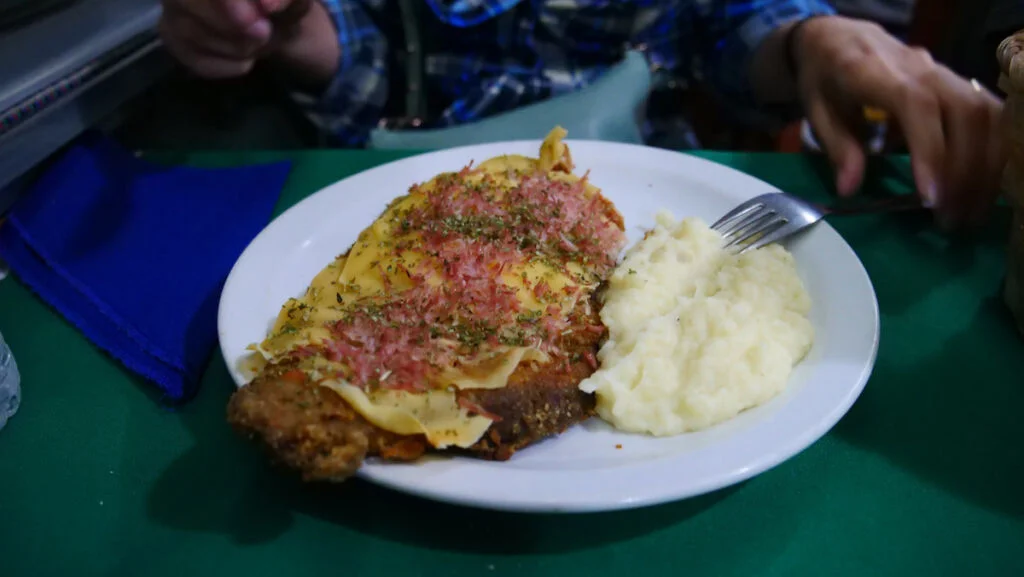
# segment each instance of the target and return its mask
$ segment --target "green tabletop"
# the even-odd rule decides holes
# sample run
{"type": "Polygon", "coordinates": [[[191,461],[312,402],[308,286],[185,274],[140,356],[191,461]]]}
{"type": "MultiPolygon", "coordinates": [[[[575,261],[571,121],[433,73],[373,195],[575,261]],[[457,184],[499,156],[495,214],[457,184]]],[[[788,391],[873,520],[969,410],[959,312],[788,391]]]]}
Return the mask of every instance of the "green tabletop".
{"type": "MultiPolygon", "coordinates": [[[[334,486],[306,485],[266,465],[261,455],[226,427],[223,411],[233,386],[220,356],[214,352],[197,399],[179,409],[160,406],[150,386],[99,351],[15,279],[0,281],[0,330],[12,347],[23,376],[24,406],[0,434],[0,576],[172,575],[325,576],[507,575],[852,576],[1024,575],[1024,340],[1015,332],[999,294],[1004,269],[1005,213],[973,242],[952,241],[935,232],[924,214],[850,217],[832,222],[861,257],[877,289],[882,321],[881,346],[874,374],[861,398],[834,430],[795,458],[739,486],[678,503],[627,512],[573,516],[529,516],[459,508],[410,498],[357,480],[334,486]]],[[[402,155],[396,153],[325,151],[284,155],[249,153],[182,155],[190,163],[232,165],[290,156],[296,163],[278,211],[337,179],[402,155]]],[[[828,180],[819,161],[797,156],[707,153],[702,156],[739,168],[789,191],[824,199],[828,180]]],[[[907,170],[902,158],[873,163],[869,190],[906,188],[907,170]]]]}

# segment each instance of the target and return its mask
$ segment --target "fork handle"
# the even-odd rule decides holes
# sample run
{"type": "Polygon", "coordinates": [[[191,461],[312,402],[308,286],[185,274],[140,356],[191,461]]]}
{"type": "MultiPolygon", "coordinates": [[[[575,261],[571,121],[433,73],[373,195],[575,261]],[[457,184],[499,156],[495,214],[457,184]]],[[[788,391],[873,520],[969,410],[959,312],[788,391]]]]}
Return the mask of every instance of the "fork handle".
{"type": "Polygon", "coordinates": [[[823,214],[841,216],[865,214],[895,212],[926,209],[920,198],[913,194],[906,194],[883,199],[863,202],[856,204],[817,205],[823,214]]]}

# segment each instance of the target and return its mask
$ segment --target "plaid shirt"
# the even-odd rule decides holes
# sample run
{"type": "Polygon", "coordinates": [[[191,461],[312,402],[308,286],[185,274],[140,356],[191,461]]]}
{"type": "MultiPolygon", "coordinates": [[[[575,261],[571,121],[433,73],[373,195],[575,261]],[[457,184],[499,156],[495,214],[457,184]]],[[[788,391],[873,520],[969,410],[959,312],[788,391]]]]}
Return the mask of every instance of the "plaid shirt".
{"type": "MultiPolygon", "coordinates": [[[[440,110],[433,111],[430,126],[444,126],[468,122],[584,87],[622,57],[624,46],[644,46],[650,64],[663,71],[659,82],[706,81],[727,101],[740,108],[754,106],[747,72],[753,51],[776,27],[817,14],[833,13],[826,0],[486,0],[414,0],[426,2],[431,11],[423,11],[422,35],[432,41],[424,61],[425,87],[440,110]]],[[[335,22],[342,59],[332,80],[320,96],[295,95],[316,125],[346,146],[360,146],[384,116],[390,94],[389,79],[406,74],[404,70],[394,70],[388,52],[402,40],[390,37],[375,23],[399,21],[396,7],[385,0],[321,0],[335,22]]]]}

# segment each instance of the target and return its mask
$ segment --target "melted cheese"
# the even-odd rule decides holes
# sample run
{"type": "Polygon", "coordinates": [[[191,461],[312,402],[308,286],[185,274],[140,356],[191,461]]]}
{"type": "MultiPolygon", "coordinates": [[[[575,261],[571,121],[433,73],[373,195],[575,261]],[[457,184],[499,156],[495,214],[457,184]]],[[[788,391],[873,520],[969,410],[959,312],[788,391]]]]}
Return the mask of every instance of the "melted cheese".
{"type": "Polygon", "coordinates": [[[335,391],[367,420],[382,429],[404,435],[423,434],[432,446],[442,449],[452,445],[467,448],[477,442],[492,424],[491,419],[481,416],[470,415],[467,410],[458,406],[454,392],[447,389],[437,389],[419,393],[382,389],[377,389],[368,394],[358,387],[337,380],[323,380],[320,384],[335,391]]]}
{"type": "Polygon", "coordinates": [[[492,355],[478,360],[472,363],[464,363],[459,367],[446,372],[442,377],[444,381],[459,389],[496,389],[506,387],[509,378],[518,366],[525,361],[534,361],[542,364],[549,360],[545,353],[533,347],[506,347],[496,352],[492,355]]]}
{"type": "MultiPolygon", "coordinates": [[[[318,274],[302,297],[289,300],[282,308],[268,338],[255,348],[269,361],[281,358],[299,347],[324,343],[332,337],[327,327],[343,318],[347,307],[361,299],[379,297],[388,291],[399,292],[412,286],[411,279],[403,270],[412,270],[424,256],[410,250],[397,255],[388,248],[403,237],[393,227],[393,216],[416,206],[448,173],[411,190],[409,194],[395,201],[374,223],[361,233],[347,255],[340,256],[318,274]]],[[[461,363],[445,371],[437,388],[426,392],[412,393],[397,390],[375,389],[368,393],[356,386],[333,377],[316,379],[339,394],[369,421],[381,428],[399,434],[424,434],[433,446],[441,448],[451,445],[467,447],[479,440],[491,423],[491,419],[470,414],[457,404],[454,388],[492,389],[505,387],[510,376],[523,361],[547,362],[547,355],[533,347],[498,347],[473,364],[461,363]]],[[[574,309],[577,299],[592,291],[593,285],[579,286],[576,279],[582,277],[585,268],[576,263],[568,263],[569,275],[548,264],[533,261],[516,263],[506,269],[501,280],[514,290],[524,310],[544,313],[548,305],[540,302],[534,293],[534,286],[543,279],[554,294],[561,296],[560,307],[564,313],[574,309]]],[[[500,190],[508,190],[517,184],[520,175],[542,168],[554,179],[577,183],[579,178],[569,172],[572,167],[567,148],[561,141],[565,134],[563,129],[555,128],[542,145],[540,160],[514,155],[496,157],[482,163],[467,179],[483,179],[488,173],[500,190]]],[[[342,367],[324,367],[325,361],[318,361],[304,369],[336,375],[342,367]]],[[[588,184],[585,191],[595,195],[598,190],[588,184]]]]}

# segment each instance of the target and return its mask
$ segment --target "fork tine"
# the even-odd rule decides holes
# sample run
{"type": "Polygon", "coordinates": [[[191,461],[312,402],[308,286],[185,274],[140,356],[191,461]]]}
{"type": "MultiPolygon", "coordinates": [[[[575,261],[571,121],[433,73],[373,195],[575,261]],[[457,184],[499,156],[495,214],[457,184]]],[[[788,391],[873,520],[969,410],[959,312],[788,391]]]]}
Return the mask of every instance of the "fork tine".
{"type": "Polygon", "coordinates": [[[782,216],[773,211],[763,214],[763,215],[743,229],[737,231],[736,236],[728,240],[725,246],[730,247],[742,246],[749,241],[756,242],[765,236],[777,231],[789,222],[782,216]]]}
{"type": "Polygon", "coordinates": [[[737,220],[763,207],[764,203],[757,198],[755,198],[740,204],[732,210],[727,213],[709,227],[724,234],[727,231],[735,227],[726,228],[726,225],[731,225],[737,220]]]}
{"type": "Polygon", "coordinates": [[[786,226],[787,223],[783,222],[782,224],[742,248],[737,254],[742,254],[747,251],[751,250],[755,250],[774,243],[791,234],[791,232],[786,226]]]}
{"type": "Polygon", "coordinates": [[[766,210],[766,206],[732,223],[723,230],[718,230],[725,240],[730,241],[735,235],[740,234],[754,224],[768,216],[775,214],[774,211],[766,210]]]}

